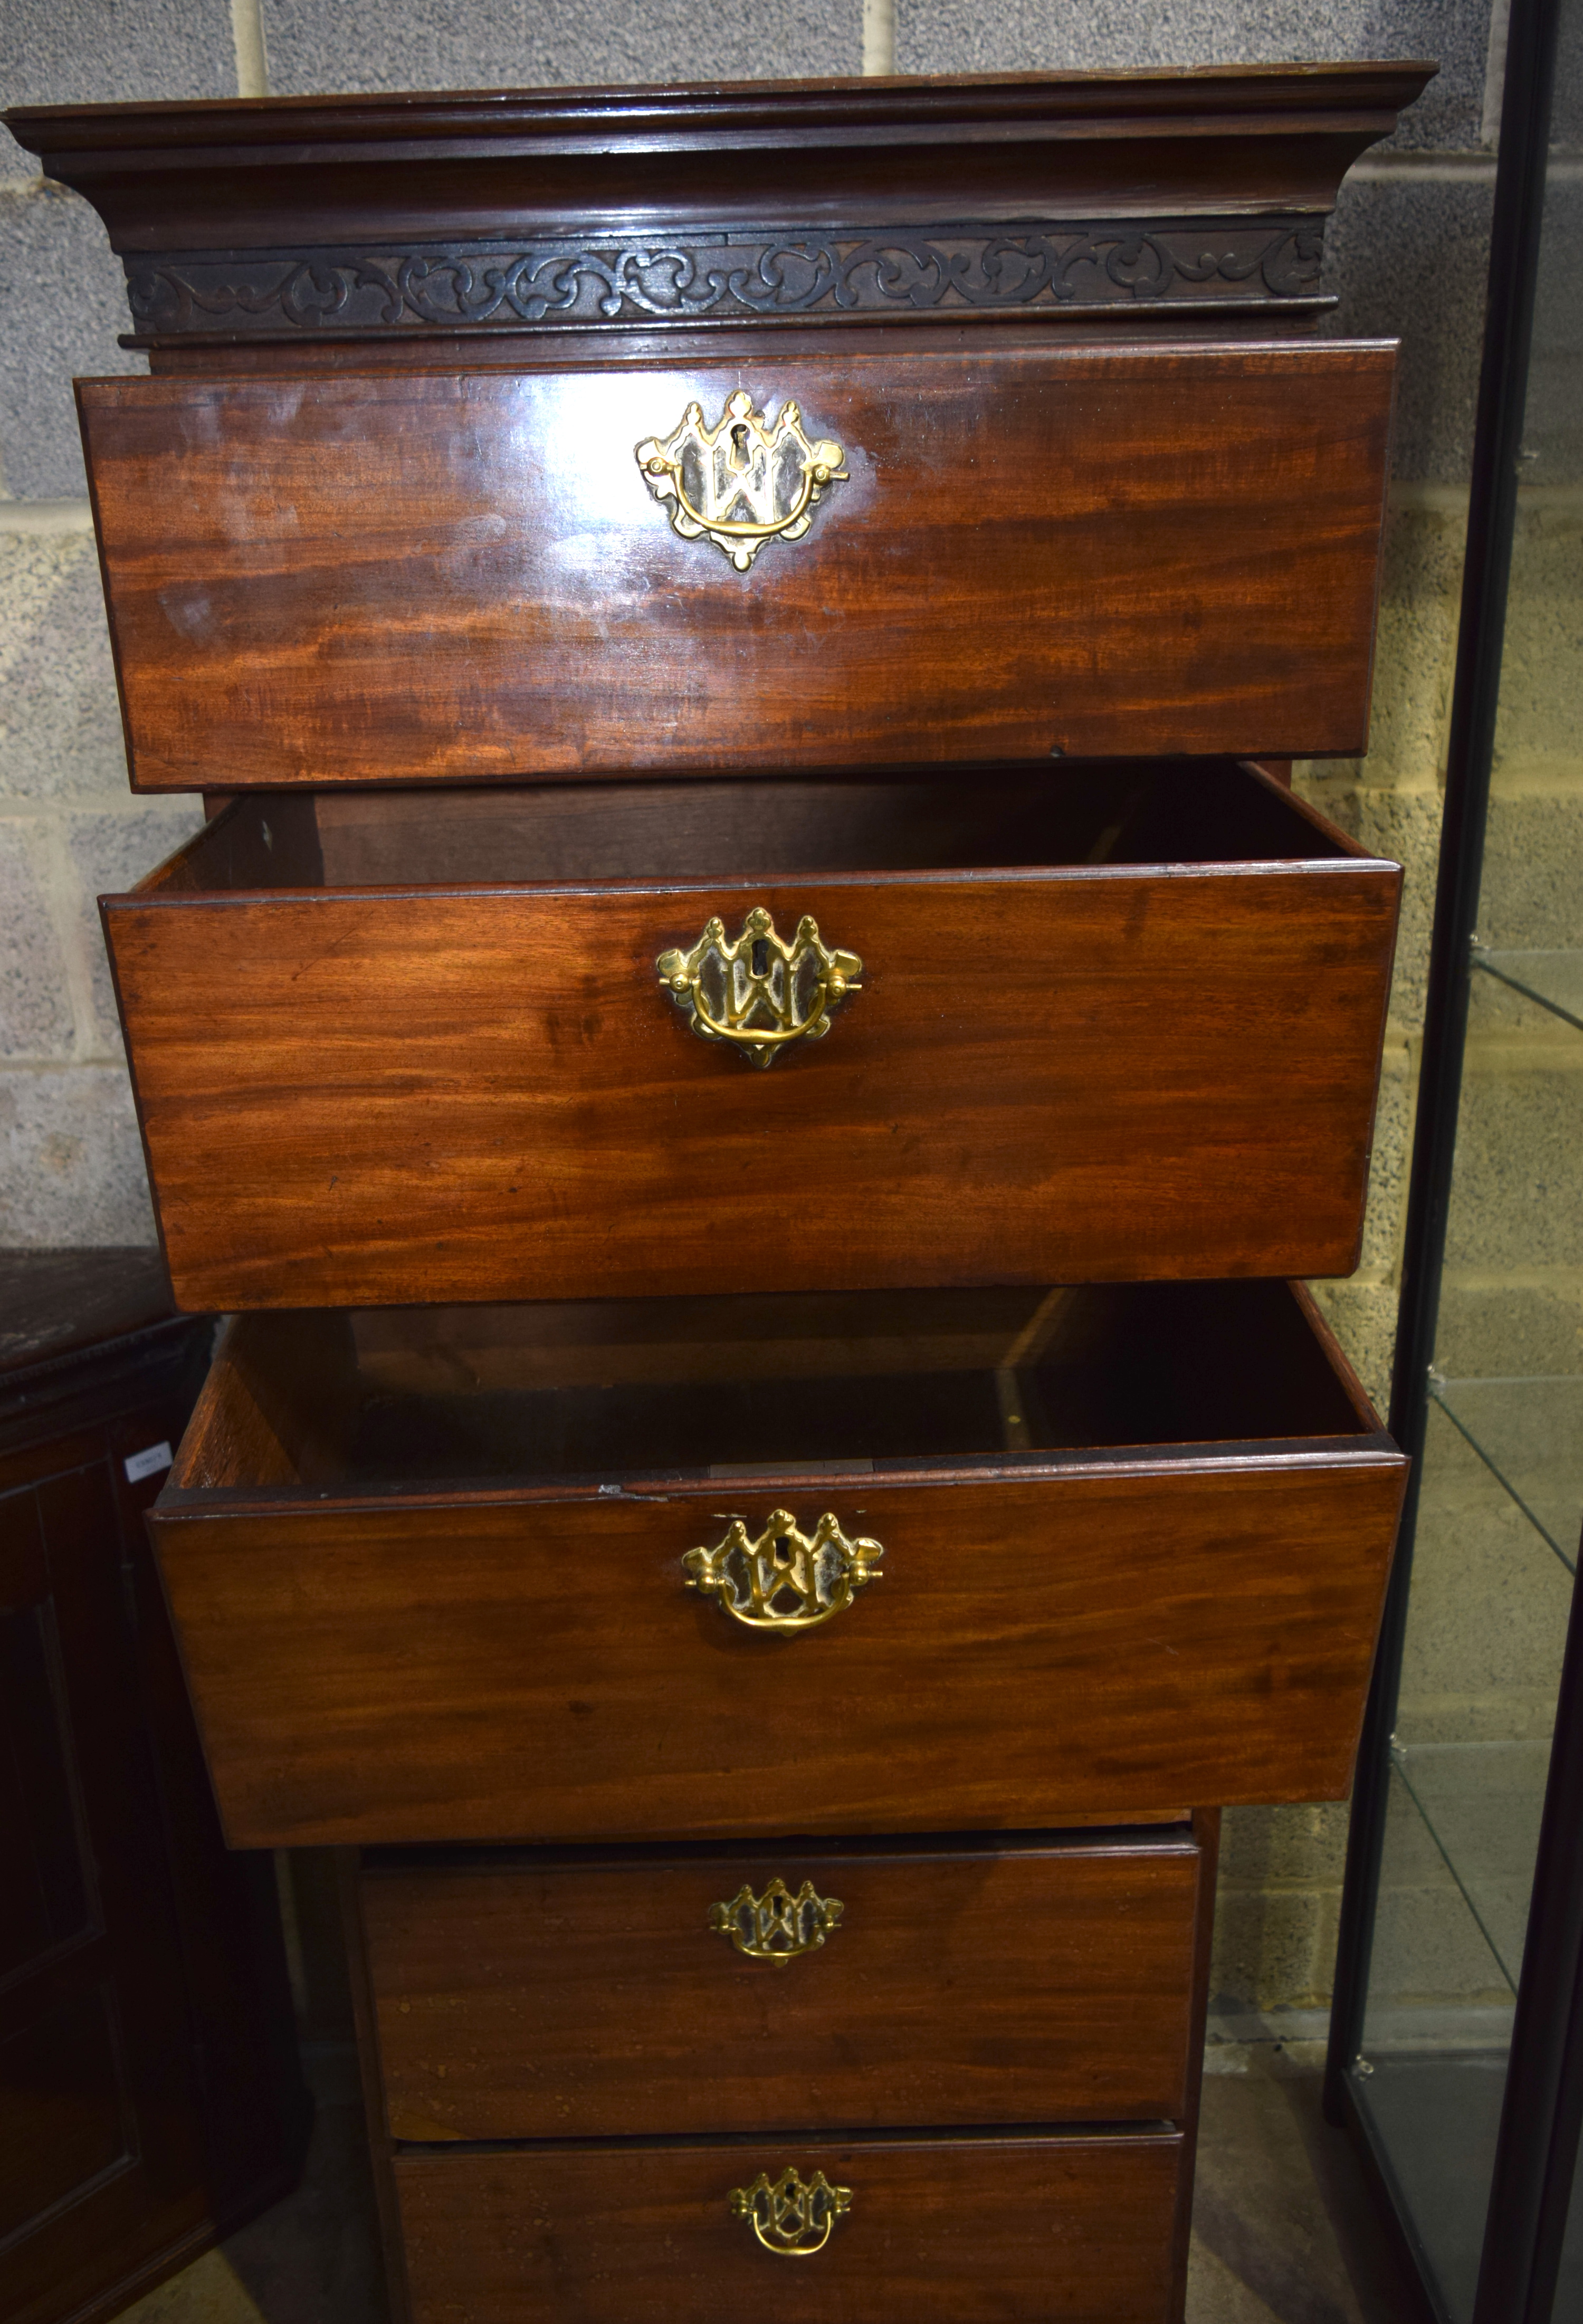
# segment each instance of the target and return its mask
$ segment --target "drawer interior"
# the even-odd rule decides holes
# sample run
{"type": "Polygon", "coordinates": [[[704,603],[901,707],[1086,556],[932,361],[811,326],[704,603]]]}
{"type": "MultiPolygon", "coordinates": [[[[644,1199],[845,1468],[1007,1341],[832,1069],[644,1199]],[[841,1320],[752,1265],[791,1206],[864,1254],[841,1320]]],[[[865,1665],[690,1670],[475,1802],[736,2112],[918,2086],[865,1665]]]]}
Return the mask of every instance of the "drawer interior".
{"type": "Polygon", "coordinates": [[[966,870],[1301,862],[1359,857],[1364,851],[1254,766],[1236,760],[1063,761],[1039,770],[981,768],[945,781],[898,776],[802,778],[251,794],[236,801],[138,892],[463,886],[945,872],[966,870]]]}
{"type": "Polygon", "coordinates": [[[801,1472],[809,1475],[1030,1461],[1098,1449],[1377,1439],[1378,1421],[1302,1291],[1281,1282],[1097,1286],[249,1314],[233,1323],[167,1489],[180,1493],[310,1484],[365,1495],[442,1483],[801,1472]]]}

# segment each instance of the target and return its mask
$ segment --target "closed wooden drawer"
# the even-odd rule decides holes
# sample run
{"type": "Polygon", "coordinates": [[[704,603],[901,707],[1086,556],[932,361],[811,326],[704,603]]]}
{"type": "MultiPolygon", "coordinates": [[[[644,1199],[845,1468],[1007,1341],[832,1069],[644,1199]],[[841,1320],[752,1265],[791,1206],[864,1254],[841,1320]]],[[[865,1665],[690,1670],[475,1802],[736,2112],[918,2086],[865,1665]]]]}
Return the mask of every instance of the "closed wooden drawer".
{"type": "Polygon", "coordinates": [[[1172,2226],[1183,2144],[1176,2135],[989,2139],[829,2141],[532,2150],[463,2155],[401,2154],[394,2164],[416,2324],[708,2324],[794,2299],[832,2324],[895,2324],[912,2317],[938,2324],[1004,2324],[1006,2318],[1059,2319],[1059,2324],[1165,2324],[1170,2311],[1172,2226]],[[789,2169],[806,2188],[819,2176],[849,2198],[822,2247],[791,2271],[730,2206],[734,2190],[749,2196],[761,2177],[773,2186],[789,2169]]]}
{"type": "Polygon", "coordinates": [[[1338,1795],[1347,1790],[1405,1468],[1301,1293],[1255,1283],[813,1300],[240,1319],[233,1327],[153,1521],[228,1838],[236,1845],[675,1838],[1017,1828],[1230,1802],[1338,1795]]]}
{"type": "MultiPolygon", "coordinates": [[[[1329,343],[779,355],[716,365],[88,380],[79,389],[135,788],[462,780],[545,774],[916,763],[1147,752],[1359,753],[1365,742],[1394,346],[1329,343]],[[692,404],[713,430],[742,389],[770,431],[790,402],[813,441],[845,456],[800,540],[769,539],[744,573],[711,538],[679,536],[636,452],[671,438],[692,404]]],[[[741,423],[733,466],[769,518],[790,502],[741,423]]],[[[751,522],[750,503],[691,478],[686,488],[725,523],[751,522]]]]}
{"type": "Polygon", "coordinates": [[[1350,1272],[1360,1232],[1400,878],[1252,768],[1149,762],[935,783],[912,779],[444,792],[242,801],[132,896],[107,899],[105,918],[164,1241],[179,1300],[192,1309],[1053,1280],[1350,1272]],[[821,1017],[805,983],[795,1005],[824,1037],[784,1039],[768,1004],[732,1039],[697,1037],[691,1010],[656,971],[721,932],[703,974],[723,976],[720,945],[755,952],[748,916],[761,908],[788,947],[806,918],[857,985],[821,1017]]]}
{"type": "Polygon", "coordinates": [[[503,1858],[366,1868],[363,1900],[389,2127],[398,2140],[495,2140],[767,2130],[1176,2118],[1184,2110],[1199,1848],[1180,1830],[986,1847],[857,1842],[836,1852],[801,1846],[712,1855],[629,1852],[604,1860],[503,1858]]]}

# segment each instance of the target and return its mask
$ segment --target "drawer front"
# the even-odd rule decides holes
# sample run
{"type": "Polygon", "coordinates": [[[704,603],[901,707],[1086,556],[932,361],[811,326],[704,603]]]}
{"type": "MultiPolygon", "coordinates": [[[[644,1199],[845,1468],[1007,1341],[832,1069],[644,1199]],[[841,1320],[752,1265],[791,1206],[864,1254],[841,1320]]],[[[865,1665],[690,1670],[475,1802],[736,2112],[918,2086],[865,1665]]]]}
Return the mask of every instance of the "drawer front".
{"type": "MultiPolygon", "coordinates": [[[[635,457],[639,445],[668,439],[695,401],[712,429],[745,379],[740,368],[94,380],[79,390],[135,785],[147,789],[305,783],[473,780],[515,775],[900,763],[1148,752],[1356,753],[1365,749],[1394,347],[1376,343],[1276,347],[1118,348],[758,358],[745,382],[770,424],[793,402],[812,438],[839,445],[847,474],[824,486],[801,538],[766,540],[745,572],[710,537],[679,535],[635,457]]],[[[737,456],[770,522],[782,502],[752,464],[782,459],[748,443],[737,456]]]]}
{"type": "Polygon", "coordinates": [[[155,1511],[156,1544],[232,1846],[673,1837],[1058,1827],[1072,1814],[1342,1795],[1349,1779],[1405,1469],[1399,1455],[1357,1452],[1243,1462],[1142,1462],[974,1484],[713,1485],[546,1499],[456,1495],[339,1510],[307,1504],[229,1513],[196,1493],[186,1514],[155,1511]],[[690,1581],[684,1555],[720,1549],[736,1511],[755,1532],[789,1497],[806,1528],[826,1512],[884,1550],[882,1576],[804,1636],[747,1628],[690,1581]]]}
{"type": "Polygon", "coordinates": [[[157,894],[107,903],[107,929],[162,1233],[178,1299],[191,1310],[1012,1282],[1347,1274],[1356,1262],[1399,886],[1395,867],[1344,861],[1286,866],[833,878],[615,892],[157,894]],[[859,956],[862,989],[765,1072],[692,1029],[655,975],[662,952],[692,947],[717,914],[734,941],[760,905],[787,940],[810,915],[826,945],[859,956]]]}
{"type": "Polygon", "coordinates": [[[363,1903],[390,2131],[398,2140],[501,2140],[766,2130],[819,2123],[838,2128],[1174,2118],[1184,2110],[1199,1850],[1190,1838],[1155,1841],[821,1856],[801,1848],[722,1858],[365,1872],[363,1903]]]}
{"type": "Polygon", "coordinates": [[[1168,2324],[1173,2216],[1183,2152],[1180,2137],[1116,2135],[1112,2137],[722,2144],[397,2157],[395,2170],[415,2324],[708,2324],[793,2300],[832,2324],[884,2324],[912,2316],[938,2324],[1004,2324],[1006,2318],[1036,2317],[1059,2324],[1168,2324]],[[789,2171],[781,2213],[786,2236],[810,2213],[809,2244],[826,2224],[818,2179],[849,2200],[829,2218],[829,2240],[796,2265],[756,2238],[754,2211],[733,2212],[733,2193],[764,2204],[789,2171]]]}

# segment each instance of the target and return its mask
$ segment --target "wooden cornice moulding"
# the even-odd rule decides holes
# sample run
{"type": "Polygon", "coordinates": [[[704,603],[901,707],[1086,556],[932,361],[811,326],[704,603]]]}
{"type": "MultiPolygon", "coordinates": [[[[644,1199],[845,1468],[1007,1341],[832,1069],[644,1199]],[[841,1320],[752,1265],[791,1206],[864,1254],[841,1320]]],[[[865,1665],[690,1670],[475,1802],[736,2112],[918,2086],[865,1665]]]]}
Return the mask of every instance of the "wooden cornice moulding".
{"type": "Polygon", "coordinates": [[[851,80],[14,108],[3,118],[46,172],[92,202],[127,266],[136,345],[412,337],[432,333],[782,320],[940,319],[1186,309],[1316,310],[1323,226],[1346,170],[1421,91],[1435,67],[1409,61],[1099,75],[851,80]]]}

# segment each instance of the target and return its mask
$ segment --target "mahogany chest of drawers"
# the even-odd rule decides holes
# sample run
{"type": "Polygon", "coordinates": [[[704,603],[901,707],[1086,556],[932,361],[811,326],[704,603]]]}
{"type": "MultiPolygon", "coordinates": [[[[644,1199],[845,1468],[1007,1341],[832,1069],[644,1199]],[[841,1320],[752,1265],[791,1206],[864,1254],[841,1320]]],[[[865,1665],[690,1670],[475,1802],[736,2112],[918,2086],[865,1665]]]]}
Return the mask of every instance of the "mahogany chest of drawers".
{"type": "Polygon", "coordinates": [[[210,793],[207,830],[105,916],[162,1239],[181,1302],[238,1310],[151,1526],[230,1841],[340,1849],[394,2310],[417,2324],[687,2324],[800,2287],[837,2322],[1163,2324],[1180,2317],[1218,1808],[1347,1790],[1404,1470],[1296,1277],[1348,1272],[1358,1248],[1400,879],[1290,794],[1284,761],[1365,749],[1395,348],[1323,337],[1322,226],[1342,172],[1423,86],[1426,65],[1109,77],[338,99],[20,112],[9,125],[107,222],[153,376],[79,385],[134,787],[210,793]]]}

